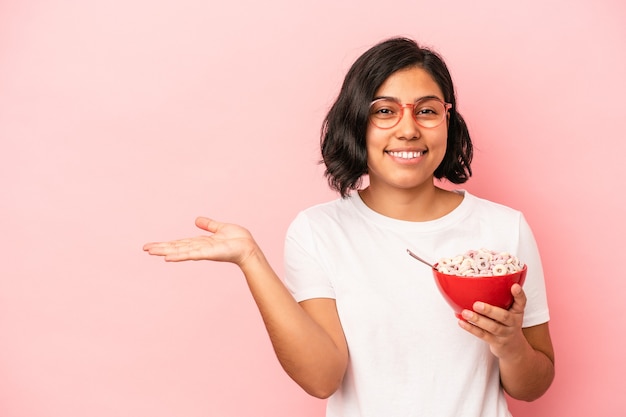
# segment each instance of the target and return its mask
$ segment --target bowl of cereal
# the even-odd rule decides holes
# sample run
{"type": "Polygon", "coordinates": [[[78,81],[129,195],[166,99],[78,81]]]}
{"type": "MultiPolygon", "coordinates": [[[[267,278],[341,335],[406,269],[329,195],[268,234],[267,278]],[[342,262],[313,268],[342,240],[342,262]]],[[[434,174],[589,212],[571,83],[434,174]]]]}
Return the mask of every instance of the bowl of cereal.
{"type": "Polygon", "coordinates": [[[474,302],[479,301],[505,309],[509,309],[513,302],[511,291],[512,285],[516,283],[523,285],[528,267],[515,256],[505,252],[497,252],[484,249],[468,251],[464,254],[449,258],[443,258],[433,265],[432,271],[437,285],[446,302],[452,307],[456,316],[460,318],[463,309],[472,310],[474,302]]]}

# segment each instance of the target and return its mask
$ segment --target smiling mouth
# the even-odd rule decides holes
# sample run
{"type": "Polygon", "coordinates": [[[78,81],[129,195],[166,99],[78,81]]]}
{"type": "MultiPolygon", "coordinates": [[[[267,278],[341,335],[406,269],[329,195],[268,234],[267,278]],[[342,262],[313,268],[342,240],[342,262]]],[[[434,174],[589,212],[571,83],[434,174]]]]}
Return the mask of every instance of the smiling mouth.
{"type": "Polygon", "coordinates": [[[404,159],[410,159],[417,158],[421,156],[426,152],[422,151],[403,151],[401,152],[387,151],[388,154],[394,157],[404,159]]]}

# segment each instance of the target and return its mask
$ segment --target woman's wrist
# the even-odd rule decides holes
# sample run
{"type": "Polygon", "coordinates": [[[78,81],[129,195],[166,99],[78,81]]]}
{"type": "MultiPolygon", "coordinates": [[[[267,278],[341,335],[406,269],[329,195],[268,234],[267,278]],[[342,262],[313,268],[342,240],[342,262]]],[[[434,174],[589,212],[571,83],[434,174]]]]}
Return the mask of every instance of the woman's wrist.
{"type": "Polygon", "coordinates": [[[242,271],[246,274],[254,270],[258,269],[260,265],[267,262],[265,256],[260,248],[253,239],[250,240],[249,247],[245,252],[247,253],[237,264],[242,271]]]}

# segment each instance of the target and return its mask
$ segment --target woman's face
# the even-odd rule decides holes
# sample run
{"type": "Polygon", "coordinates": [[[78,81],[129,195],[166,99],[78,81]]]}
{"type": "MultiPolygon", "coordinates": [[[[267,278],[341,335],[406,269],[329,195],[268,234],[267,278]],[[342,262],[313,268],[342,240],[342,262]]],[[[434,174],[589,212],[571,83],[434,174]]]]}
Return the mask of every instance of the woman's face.
{"type": "MultiPolygon", "coordinates": [[[[433,173],[442,161],[446,151],[448,114],[442,123],[435,127],[425,128],[417,124],[412,115],[412,107],[404,107],[402,117],[396,126],[386,129],[382,129],[369,122],[366,133],[367,160],[370,188],[383,191],[385,188],[413,190],[433,186],[433,173]]],[[[382,97],[392,98],[402,104],[412,104],[425,97],[436,97],[443,101],[444,97],[438,85],[426,71],[417,66],[397,71],[387,78],[376,92],[374,99],[382,97]]]]}

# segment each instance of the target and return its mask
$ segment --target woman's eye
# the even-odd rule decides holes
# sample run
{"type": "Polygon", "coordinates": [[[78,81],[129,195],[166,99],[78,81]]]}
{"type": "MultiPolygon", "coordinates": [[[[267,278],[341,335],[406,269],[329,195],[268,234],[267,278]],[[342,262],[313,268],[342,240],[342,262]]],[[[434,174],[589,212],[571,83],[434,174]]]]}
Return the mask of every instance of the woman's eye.
{"type": "Polygon", "coordinates": [[[380,117],[389,117],[393,116],[396,112],[391,108],[387,107],[382,107],[375,110],[375,114],[380,117]]]}

